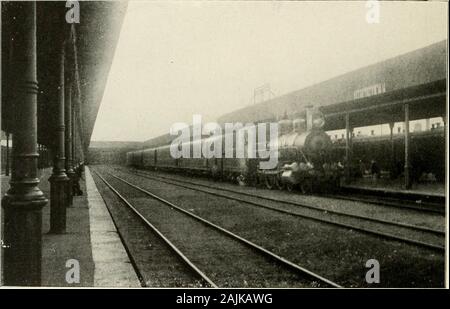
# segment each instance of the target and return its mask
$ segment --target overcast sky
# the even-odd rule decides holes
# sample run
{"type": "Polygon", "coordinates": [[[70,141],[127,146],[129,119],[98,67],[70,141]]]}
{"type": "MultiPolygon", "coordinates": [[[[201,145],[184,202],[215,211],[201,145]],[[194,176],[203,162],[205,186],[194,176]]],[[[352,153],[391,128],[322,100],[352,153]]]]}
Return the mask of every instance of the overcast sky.
{"type": "Polygon", "coordinates": [[[130,1],[93,134],[92,140],[119,140],[142,141],[166,133],[174,122],[192,122],[192,114],[201,114],[204,120],[214,120],[221,115],[252,103],[254,89],[268,82],[273,92],[277,95],[299,89],[347,72],[433,43],[447,38],[446,15],[446,5],[438,2],[381,2],[380,24],[367,24],[366,19],[366,2],[211,2],[164,2],[130,1]]]}

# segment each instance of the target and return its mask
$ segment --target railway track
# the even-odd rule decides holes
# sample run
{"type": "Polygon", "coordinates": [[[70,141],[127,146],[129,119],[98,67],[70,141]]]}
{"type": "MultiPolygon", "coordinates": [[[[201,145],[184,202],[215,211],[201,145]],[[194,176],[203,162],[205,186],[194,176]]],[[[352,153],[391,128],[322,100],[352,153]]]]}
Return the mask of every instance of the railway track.
{"type": "MultiPolygon", "coordinates": [[[[445,200],[443,203],[424,201],[418,201],[410,199],[406,200],[406,201],[399,198],[389,197],[378,195],[357,194],[345,187],[346,192],[348,191],[350,195],[337,194],[321,194],[319,197],[323,198],[336,199],[366,203],[409,210],[416,211],[423,213],[445,214],[445,200]]],[[[159,177],[167,179],[172,181],[173,178],[158,175],[159,177]]],[[[229,190],[233,192],[237,191],[229,190]]]]}
{"type": "Polygon", "coordinates": [[[385,206],[418,211],[424,213],[428,213],[445,214],[445,204],[430,202],[419,202],[411,200],[403,200],[398,198],[388,197],[378,195],[356,194],[349,191],[349,195],[336,194],[328,195],[323,195],[326,197],[337,199],[360,202],[368,203],[385,206]]]}
{"type": "MultiPolygon", "coordinates": [[[[116,175],[108,174],[109,176],[123,184],[141,193],[162,205],[198,223],[217,233],[233,242],[238,243],[240,247],[245,247],[254,254],[279,266],[273,270],[276,275],[280,272],[279,268],[280,267],[291,274],[299,275],[304,281],[307,278],[305,285],[308,287],[341,287],[340,285],[290,261],[236,234],[186,210],[179,206],[126,180],[116,175]]],[[[153,224],[149,220],[145,214],[131,203],[123,194],[107,180],[95,170],[94,172],[117,197],[150,229],[160,237],[186,264],[208,287],[217,287],[221,285],[209,278],[202,270],[177,247],[153,224]]],[[[242,248],[237,251],[243,252],[242,248]]]]}
{"type": "MultiPolygon", "coordinates": [[[[104,183],[118,198],[135,216],[142,224],[162,241],[172,252],[179,260],[183,262],[188,269],[189,273],[191,273],[188,276],[194,275],[193,282],[197,280],[201,283],[201,286],[206,287],[211,287],[215,288],[217,287],[214,282],[210,279],[189,260],[173,243],[150,222],[122,195],[107,181],[98,172],[94,171],[94,172],[104,183]]],[[[143,278],[145,277],[140,270],[135,259],[133,257],[128,248],[127,250],[132,259],[133,264],[138,273],[138,277],[140,278],[141,284],[144,288],[148,286],[143,278]]],[[[122,235],[121,234],[122,243],[123,241],[126,245],[126,241],[122,235]]],[[[116,225],[116,219],[113,219],[116,225]]],[[[113,218],[115,217],[111,214],[113,218]]],[[[119,232],[120,235],[120,229],[119,232]]]]}
{"type": "Polygon", "coordinates": [[[398,241],[442,252],[445,252],[445,247],[438,243],[444,243],[445,239],[445,232],[426,227],[374,218],[341,212],[303,203],[287,201],[265,196],[259,196],[251,193],[238,191],[225,188],[220,188],[208,185],[158,175],[157,177],[151,176],[147,173],[135,171],[136,175],[149,179],[162,182],[173,185],[223,198],[229,199],[293,216],[305,218],[341,227],[358,231],[386,239],[398,241]],[[291,206],[303,208],[320,214],[318,215],[311,215],[299,213],[294,211],[264,204],[258,201],[268,201],[291,206]],[[402,229],[404,233],[414,232],[424,235],[417,235],[423,238],[423,236],[432,238],[433,242],[425,241],[404,236],[390,232],[390,233],[384,231],[387,226],[391,228],[402,229]],[[335,216],[364,222],[362,224],[350,224],[325,218],[325,217],[335,216]],[[378,225],[378,229],[363,227],[368,223],[378,225]]]}

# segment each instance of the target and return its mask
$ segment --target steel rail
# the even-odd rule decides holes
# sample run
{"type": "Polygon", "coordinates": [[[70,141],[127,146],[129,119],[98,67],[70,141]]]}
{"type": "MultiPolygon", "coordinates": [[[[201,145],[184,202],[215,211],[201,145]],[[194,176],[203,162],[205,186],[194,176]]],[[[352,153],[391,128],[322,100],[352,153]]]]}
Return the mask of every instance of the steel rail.
{"type": "MultiPolygon", "coordinates": [[[[320,222],[342,227],[389,239],[411,244],[439,251],[445,251],[445,247],[417,240],[399,236],[389,233],[381,232],[369,229],[362,228],[354,225],[338,222],[306,215],[261,204],[256,202],[245,200],[240,198],[204,190],[197,188],[162,180],[155,177],[140,173],[135,173],[139,176],[150,179],[181,187],[188,189],[197,191],[249,204],[259,207],[290,215],[313,220],[320,222]]],[[[273,201],[288,204],[292,204],[294,205],[330,213],[335,212],[335,214],[344,216],[355,217],[360,219],[371,220],[369,218],[352,214],[346,214],[309,205],[285,201],[267,197],[261,197],[247,193],[243,193],[228,189],[223,189],[225,191],[273,201]]],[[[426,232],[436,233],[445,235],[445,232],[441,232],[436,230],[420,227],[416,228],[422,229],[426,232]]],[[[411,228],[406,223],[401,223],[407,225],[403,227],[411,228]]],[[[222,189],[210,188],[219,191],[222,189]]],[[[381,219],[373,219],[377,221],[381,219]]],[[[394,225],[398,223],[392,222],[394,225]]],[[[386,221],[390,223],[392,221],[386,221]]]]}
{"type": "MultiPolygon", "coordinates": [[[[436,207],[441,204],[427,202],[423,204],[424,206],[415,206],[413,201],[409,201],[411,205],[397,202],[402,200],[391,198],[381,198],[374,199],[369,196],[367,198],[354,196],[346,196],[338,194],[327,194],[318,196],[333,199],[339,199],[365,203],[410,210],[424,213],[445,214],[445,209],[443,210],[428,208],[425,205],[428,205],[432,207],[436,207]]],[[[260,196],[244,192],[241,192],[229,189],[223,188],[218,189],[218,188],[202,184],[194,183],[197,185],[213,189],[231,192],[244,195],[257,197],[263,199],[305,207],[320,210],[324,208],[294,202],[286,201],[268,197],[260,196]]],[[[182,180],[176,179],[169,177],[159,175],[157,176],[165,179],[189,183],[182,180]]],[[[432,233],[441,234],[445,234],[445,232],[428,228],[427,231],[432,233]]],[[[409,224],[392,222],[394,224],[407,225],[409,224]]],[[[329,212],[340,214],[336,211],[330,210],[329,212]]],[[[390,224],[391,221],[386,220],[385,224],[390,224]]],[[[427,229],[426,227],[416,227],[420,229],[427,229]]],[[[414,224],[409,226],[414,229],[414,224]]],[[[352,214],[348,214],[346,215],[353,216],[352,214]]],[[[381,219],[374,219],[375,220],[383,220],[381,219]]],[[[365,217],[369,220],[372,219],[365,217]]]]}
{"type": "Polygon", "coordinates": [[[324,195],[324,197],[345,200],[367,203],[384,206],[412,210],[424,213],[426,212],[429,213],[441,214],[441,215],[445,214],[445,209],[441,210],[430,208],[428,208],[424,205],[428,205],[431,207],[436,207],[440,204],[425,202],[422,206],[412,205],[415,203],[412,201],[407,201],[411,203],[410,205],[399,202],[403,200],[392,198],[379,198],[375,199],[374,196],[360,197],[352,195],[353,196],[346,196],[339,194],[330,194],[328,195],[324,195]]]}
{"type": "MultiPolygon", "coordinates": [[[[397,222],[375,218],[368,217],[360,215],[342,212],[297,202],[283,200],[270,197],[262,196],[257,195],[245,192],[236,191],[231,189],[223,188],[219,188],[199,183],[186,181],[158,175],[159,176],[151,176],[145,173],[136,173],[137,175],[157,180],[160,180],[157,178],[193,185],[199,186],[218,191],[224,191],[228,192],[261,199],[289,205],[297,206],[338,215],[345,216],[353,218],[366,220],[372,222],[381,223],[398,227],[407,228],[415,230],[422,232],[426,232],[431,233],[442,236],[445,236],[445,231],[438,230],[434,229],[401,222],[397,222]]],[[[201,191],[207,193],[209,191],[201,191]]],[[[292,212],[286,211],[290,214],[292,212]]]]}
{"type": "Polygon", "coordinates": [[[343,216],[366,220],[368,221],[407,228],[423,232],[427,232],[443,236],[445,236],[445,231],[442,231],[434,229],[401,222],[397,222],[364,216],[348,213],[333,210],[296,202],[283,200],[275,198],[257,195],[245,192],[236,191],[231,189],[224,188],[220,188],[208,185],[195,182],[191,182],[187,181],[159,175],[155,177],[142,172],[136,174],[141,176],[155,179],[160,178],[172,181],[193,185],[195,185],[218,191],[224,191],[228,192],[247,196],[280,203],[290,205],[302,207],[343,216]]]}
{"type": "Polygon", "coordinates": [[[96,171],[93,172],[109,187],[109,189],[113,192],[118,196],[120,200],[130,208],[144,223],[148,227],[155,233],[175,252],[197,275],[201,277],[201,279],[209,285],[214,288],[218,288],[218,286],[209,278],[193,263],[166,237],[152,224],[133,206],[107,181],[96,171]]]}
{"type": "Polygon", "coordinates": [[[189,216],[201,222],[206,225],[211,227],[232,238],[246,245],[260,253],[264,254],[282,265],[286,266],[304,275],[308,275],[308,276],[326,284],[332,287],[339,288],[343,287],[336,283],[319,275],[276,254],[234,233],[211,222],[201,217],[191,213],[186,210],[163,198],[157,195],[131,183],[124,179],[115,175],[108,173],[109,175],[147,195],[171,207],[176,210],[189,216]]]}

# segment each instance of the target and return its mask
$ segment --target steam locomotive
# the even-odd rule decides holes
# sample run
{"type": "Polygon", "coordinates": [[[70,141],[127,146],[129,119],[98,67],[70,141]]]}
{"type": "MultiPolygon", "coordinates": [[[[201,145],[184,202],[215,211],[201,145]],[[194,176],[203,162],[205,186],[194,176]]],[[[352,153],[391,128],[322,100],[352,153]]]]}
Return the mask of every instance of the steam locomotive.
{"type": "MultiPolygon", "coordinates": [[[[330,138],[323,129],[324,119],[320,112],[308,109],[295,120],[288,119],[286,116],[278,122],[278,137],[270,139],[267,131],[267,148],[271,156],[275,155],[279,159],[273,168],[262,168],[263,163],[269,158],[260,156],[258,151],[256,156],[251,156],[247,150],[244,157],[225,157],[226,147],[225,138],[221,138],[223,155],[210,158],[201,157],[193,158],[192,151],[196,143],[211,144],[212,140],[219,137],[210,137],[188,142],[185,146],[189,147],[192,154],[188,157],[174,158],[171,153],[171,145],[166,145],[154,148],[127,152],[127,165],[137,168],[180,172],[184,174],[201,174],[215,179],[230,180],[243,185],[262,185],[269,189],[286,189],[290,191],[299,188],[302,193],[307,193],[319,191],[323,189],[334,190],[339,187],[342,168],[338,163],[331,162],[332,154],[332,143],[330,138]]],[[[231,151],[236,154],[236,138],[231,151]]],[[[245,149],[248,149],[248,140],[245,139],[245,149]]]]}

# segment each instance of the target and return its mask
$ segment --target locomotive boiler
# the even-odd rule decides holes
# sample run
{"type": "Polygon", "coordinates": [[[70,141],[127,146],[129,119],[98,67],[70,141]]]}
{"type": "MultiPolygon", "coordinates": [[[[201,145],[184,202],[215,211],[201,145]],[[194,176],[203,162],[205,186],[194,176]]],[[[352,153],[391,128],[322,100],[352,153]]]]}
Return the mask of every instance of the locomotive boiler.
{"type": "Polygon", "coordinates": [[[277,167],[271,170],[265,170],[259,169],[257,173],[259,182],[263,183],[269,189],[277,188],[281,190],[285,188],[290,191],[297,187],[304,193],[321,190],[322,188],[333,189],[339,186],[340,172],[338,165],[330,161],[331,158],[332,144],[330,137],[323,131],[324,121],[323,117],[320,112],[307,109],[305,118],[298,118],[293,120],[285,119],[279,121],[279,136],[277,140],[278,159],[278,163],[277,167]]]}

